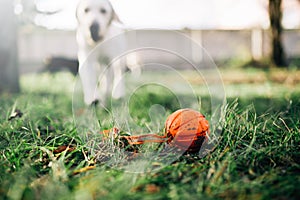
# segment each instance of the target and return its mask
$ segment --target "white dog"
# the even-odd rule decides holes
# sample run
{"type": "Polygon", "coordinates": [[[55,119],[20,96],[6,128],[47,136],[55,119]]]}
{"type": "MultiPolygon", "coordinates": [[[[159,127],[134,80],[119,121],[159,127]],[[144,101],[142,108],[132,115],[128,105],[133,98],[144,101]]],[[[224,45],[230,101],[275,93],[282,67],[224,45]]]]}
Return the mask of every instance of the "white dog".
{"type": "Polygon", "coordinates": [[[123,77],[123,73],[125,69],[125,63],[120,65],[120,62],[113,62],[111,66],[108,66],[108,62],[112,60],[112,55],[114,50],[122,48],[125,48],[126,44],[125,37],[124,40],[118,40],[118,46],[111,47],[103,51],[90,54],[94,47],[98,44],[123,32],[119,19],[114,11],[112,6],[108,0],[80,0],[77,9],[76,14],[78,22],[77,35],[78,50],[79,70],[79,75],[82,81],[85,103],[89,105],[96,103],[100,101],[105,105],[105,101],[108,97],[119,98],[125,96],[125,89],[123,77]],[[100,83],[98,91],[98,82],[100,83]]]}

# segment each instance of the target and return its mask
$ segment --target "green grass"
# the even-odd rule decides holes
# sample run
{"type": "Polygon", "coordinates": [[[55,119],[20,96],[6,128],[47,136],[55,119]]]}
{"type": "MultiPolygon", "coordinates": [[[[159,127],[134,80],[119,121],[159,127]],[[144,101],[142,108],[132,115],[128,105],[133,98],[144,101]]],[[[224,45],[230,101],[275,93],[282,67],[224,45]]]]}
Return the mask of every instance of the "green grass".
{"type": "MultiPolygon", "coordinates": [[[[89,137],[83,137],[89,133],[76,128],[72,110],[72,93],[74,78],[68,74],[64,73],[51,76],[47,74],[37,75],[27,75],[22,78],[22,93],[13,95],[9,94],[1,94],[0,102],[0,199],[148,199],[292,199],[299,199],[300,169],[300,90],[299,83],[279,82],[272,78],[272,73],[252,68],[250,71],[237,71],[237,77],[245,77],[243,82],[236,82],[229,69],[221,71],[226,84],[225,88],[227,103],[223,108],[223,115],[220,119],[220,136],[217,144],[212,151],[202,158],[195,155],[185,155],[165,166],[166,161],[158,158],[144,164],[142,159],[132,163],[123,162],[124,156],[121,151],[111,146],[114,154],[96,145],[100,152],[95,149],[91,151],[91,143],[104,144],[96,133],[90,133],[89,137]],[[15,107],[23,112],[23,117],[7,120],[15,107]],[[251,73],[263,74],[267,78],[262,82],[251,82],[252,78],[251,73]],[[71,145],[76,150],[53,153],[61,145],[71,145]],[[75,171],[94,164],[94,169],[76,174],[75,171]],[[126,171],[138,170],[139,166],[145,173],[131,173],[126,171]],[[154,167],[162,167],[158,170],[147,170],[154,167]],[[111,161],[109,166],[107,160],[111,161]]],[[[129,104],[130,115],[139,126],[128,127],[133,131],[162,132],[165,117],[180,107],[176,98],[179,94],[187,100],[194,99],[182,91],[175,94],[166,89],[155,86],[142,87],[132,95],[129,104]],[[147,112],[150,106],[159,104],[161,107],[151,107],[162,111],[161,115],[152,115],[147,112]]],[[[192,83],[201,104],[201,111],[209,120],[211,116],[210,97],[206,89],[200,82],[194,81],[192,72],[182,72],[192,83]]],[[[113,123],[105,111],[100,110],[97,116],[106,116],[98,122],[105,127],[112,127],[113,123]]],[[[149,74],[148,79],[163,78],[165,74],[149,74]]],[[[154,148],[150,146],[140,150],[146,154],[154,148]]],[[[125,122],[119,128],[129,129],[125,122]]],[[[177,82],[169,76],[169,81],[177,82]]]]}

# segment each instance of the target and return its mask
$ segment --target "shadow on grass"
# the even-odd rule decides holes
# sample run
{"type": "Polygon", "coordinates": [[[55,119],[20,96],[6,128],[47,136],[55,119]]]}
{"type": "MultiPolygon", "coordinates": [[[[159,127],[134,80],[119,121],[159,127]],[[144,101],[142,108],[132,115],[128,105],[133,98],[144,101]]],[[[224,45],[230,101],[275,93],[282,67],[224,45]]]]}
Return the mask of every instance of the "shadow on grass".
{"type": "MultiPolygon", "coordinates": [[[[216,61],[216,64],[222,68],[242,68],[240,69],[254,68],[262,70],[266,72],[273,68],[271,63],[269,59],[268,58],[264,58],[260,60],[251,60],[253,59],[248,60],[230,59],[216,61]]],[[[293,56],[295,57],[290,57],[286,59],[287,66],[284,66],[278,68],[296,69],[300,69],[300,57],[298,56],[293,56]]]]}

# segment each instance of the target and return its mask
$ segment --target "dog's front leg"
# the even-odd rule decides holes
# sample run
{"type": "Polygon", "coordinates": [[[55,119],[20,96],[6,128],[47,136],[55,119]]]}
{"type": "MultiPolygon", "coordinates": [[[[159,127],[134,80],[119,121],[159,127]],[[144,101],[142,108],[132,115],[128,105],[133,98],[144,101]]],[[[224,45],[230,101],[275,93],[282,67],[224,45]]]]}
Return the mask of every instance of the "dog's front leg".
{"type": "Polygon", "coordinates": [[[98,91],[97,93],[98,77],[98,69],[97,71],[98,64],[96,61],[92,60],[86,60],[83,65],[80,65],[79,72],[83,88],[84,96],[84,100],[86,104],[91,105],[91,104],[99,101],[100,99],[98,91]]]}
{"type": "Polygon", "coordinates": [[[121,57],[121,59],[116,61],[112,64],[112,69],[114,77],[113,82],[113,87],[112,96],[114,99],[118,99],[124,97],[125,95],[125,87],[124,72],[125,71],[124,68],[125,68],[124,60],[123,61],[121,57]]]}
{"type": "Polygon", "coordinates": [[[101,99],[102,104],[105,105],[107,104],[107,102],[111,97],[113,77],[112,69],[109,67],[107,67],[107,64],[103,63],[101,63],[101,73],[99,77],[99,88],[101,99]]]}

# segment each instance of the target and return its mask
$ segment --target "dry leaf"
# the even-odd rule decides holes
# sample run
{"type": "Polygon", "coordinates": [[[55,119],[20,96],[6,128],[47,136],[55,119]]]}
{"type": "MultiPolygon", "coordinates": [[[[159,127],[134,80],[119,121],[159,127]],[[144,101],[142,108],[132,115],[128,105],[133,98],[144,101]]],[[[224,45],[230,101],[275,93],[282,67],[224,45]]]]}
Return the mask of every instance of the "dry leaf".
{"type": "Polygon", "coordinates": [[[18,117],[20,118],[24,115],[23,114],[19,109],[17,109],[13,110],[13,111],[8,119],[9,121],[18,117]]]}
{"type": "Polygon", "coordinates": [[[66,150],[69,152],[71,152],[75,150],[76,148],[76,146],[69,146],[63,145],[58,147],[54,150],[53,151],[54,154],[60,153],[66,150]]]}
{"type": "Polygon", "coordinates": [[[148,184],[147,186],[146,184],[145,191],[148,193],[156,193],[160,191],[160,188],[154,184],[148,184]]]}
{"type": "Polygon", "coordinates": [[[78,170],[74,170],[73,172],[73,175],[79,174],[85,172],[96,168],[96,166],[89,166],[82,168],[78,170]]]}

